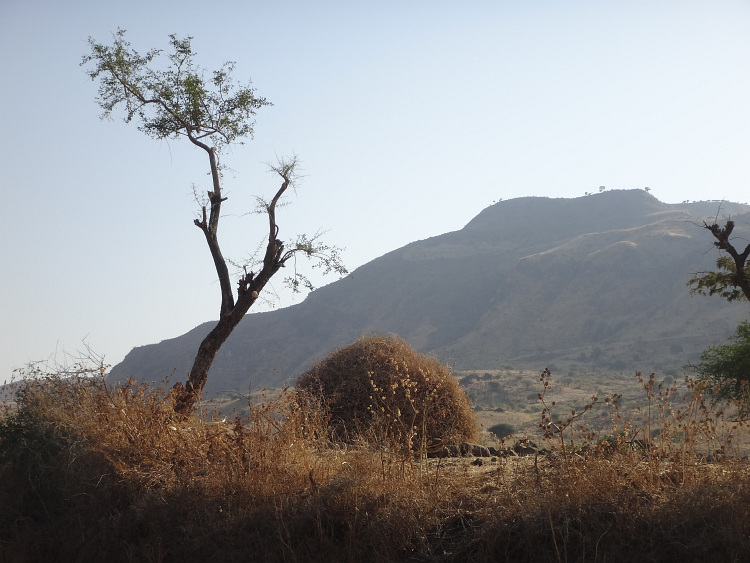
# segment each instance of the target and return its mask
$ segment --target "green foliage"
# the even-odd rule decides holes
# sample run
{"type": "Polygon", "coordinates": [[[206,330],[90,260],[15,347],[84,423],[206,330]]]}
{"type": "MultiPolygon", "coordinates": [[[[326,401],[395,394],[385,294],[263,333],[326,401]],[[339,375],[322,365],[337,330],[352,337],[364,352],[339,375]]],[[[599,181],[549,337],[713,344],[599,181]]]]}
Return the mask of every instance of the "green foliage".
{"type": "Polygon", "coordinates": [[[710,347],[703,352],[699,363],[689,365],[698,375],[700,381],[704,382],[717,401],[729,401],[735,403],[743,415],[750,413],[750,325],[749,321],[743,321],[730,339],[731,344],[710,347]]]}
{"type": "MultiPolygon", "coordinates": [[[[691,286],[690,293],[695,294],[712,296],[717,294],[728,301],[741,300],[748,300],[741,288],[737,286],[737,270],[734,261],[728,256],[722,256],[718,258],[716,263],[717,271],[696,273],[689,282],[689,286],[691,286]]],[[[750,279],[750,264],[745,268],[745,277],[750,279]]]]}
{"type": "Polygon", "coordinates": [[[35,482],[40,482],[45,466],[49,465],[51,459],[58,455],[66,444],[60,441],[53,428],[46,424],[26,408],[21,408],[17,413],[0,421],[0,464],[11,463],[17,464],[25,468],[30,478],[35,482]]]}
{"type": "Polygon", "coordinates": [[[78,439],[75,432],[51,419],[48,412],[49,401],[62,400],[64,395],[71,402],[77,401],[82,394],[95,385],[95,381],[89,378],[73,377],[68,378],[43,376],[38,369],[33,372],[41,377],[25,380],[15,395],[15,409],[5,409],[6,415],[0,419],[0,465],[7,463],[19,464],[26,468],[31,478],[37,478],[57,455],[64,450],[68,450],[78,439]]]}
{"type": "Polygon", "coordinates": [[[99,80],[98,103],[103,111],[102,118],[109,118],[117,106],[124,106],[126,124],[136,118],[140,123],[139,130],[156,139],[187,137],[191,143],[205,152],[209,160],[212,184],[206,198],[199,198],[197,188],[193,190],[202,210],[193,223],[203,231],[218,277],[221,294],[220,318],[215,329],[205,337],[198,350],[187,383],[177,385],[175,410],[183,414],[189,413],[203,388],[216,353],[259,296],[268,282],[291,259],[294,263],[294,272],[284,281],[296,292],[301,287],[313,289],[312,282],[296,270],[297,255],[318,261],[313,267],[323,268],[325,274],[334,271],[343,275],[348,273],[340,260],[339,249],[319,242],[320,232],[311,237],[300,235],[294,243],[287,245],[280,239],[276,213],[288,188],[294,189],[298,178],[298,160],[296,156],[281,159],[269,169],[281,177],[282,183],[270,201],[258,198],[258,211],[268,216],[269,225],[265,253],[257,253],[241,265],[224,258],[217,235],[224,200],[221,183],[223,167],[218,156],[223,148],[253,134],[255,112],[270,102],[255,95],[250,85],[239,85],[231,78],[235,63],[228,62],[208,76],[194,61],[195,55],[191,45],[192,37],[180,38],[170,35],[171,52],[165,69],[159,68],[156,61],[161,51],[155,48],[143,55],[132,49],[123,29],[117,29],[112,46],[101,44],[89,37],[90,53],[82,58],[81,66],[89,66],[88,75],[94,81],[99,80]],[[232,288],[228,262],[242,271],[237,282],[237,299],[232,288]]]}
{"type": "MultiPolygon", "coordinates": [[[[61,377],[56,375],[24,380],[15,398],[13,409],[4,404],[0,418],[0,472],[17,485],[15,495],[0,495],[0,507],[5,502],[21,502],[23,515],[37,523],[57,516],[64,519],[74,510],[88,506],[92,499],[90,493],[102,483],[111,468],[88,447],[87,441],[80,428],[66,420],[61,420],[57,415],[60,403],[64,403],[70,411],[101,389],[101,383],[96,379],[85,377],[61,377]]],[[[109,500],[116,506],[116,492],[112,491],[109,500]]],[[[55,537],[45,543],[54,544],[55,537]]],[[[0,550],[0,560],[4,559],[0,550]]]]}
{"type": "Polygon", "coordinates": [[[126,123],[138,118],[141,124],[139,130],[156,139],[176,138],[183,135],[197,141],[210,137],[217,150],[244,137],[252,136],[256,110],[270,104],[265,98],[255,96],[255,90],[248,85],[239,85],[231,78],[235,63],[229,61],[208,76],[194,61],[195,54],[191,44],[192,36],[180,39],[170,34],[170,42],[173,52],[168,55],[169,64],[166,70],[155,70],[152,65],[162,51],[155,48],[142,55],[135,51],[125,39],[125,30],[117,29],[112,46],[103,45],[89,37],[90,54],[83,57],[81,65],[94,64],[88,73],[92,80],[99,80],[98,103],[103,111],[102,118],[109,118],[118,105],[124,106],[126,123]]]}
{"type": "Polygon", "coordinates": [[[324,275],[334,272],[342,276],[349,274],[340,257],[341,249],[321,242],[320,237],[324,234],[319,231],[312,236],[304,234],[298,235],[296,241],[287,255],[294,258],[293,265],[293,274],[284,278],[284,283],[295,292],[299,292],[301,286],[310,291],[315,289],[310,279],[298,271],[296,267],[296,258],[298,253],[308,259],[315,261],[312,267],[322,269],[324,275]]]}

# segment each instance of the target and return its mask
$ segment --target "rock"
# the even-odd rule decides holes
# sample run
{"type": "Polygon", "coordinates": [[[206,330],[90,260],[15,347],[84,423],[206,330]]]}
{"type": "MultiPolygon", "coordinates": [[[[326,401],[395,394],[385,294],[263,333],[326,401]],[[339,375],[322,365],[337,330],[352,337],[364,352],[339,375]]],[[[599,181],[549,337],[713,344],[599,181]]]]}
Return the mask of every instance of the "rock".
{"type": "Polygon", "coordinates": [[[474,444],[467,442],[462,442],[459,449],[462,456],[487,457],[491,457],[490,451],[487,447],[478,444],[474,444]]]}
{"type": "Polygon", "coordinates": [[[526,456],[535,455],[539,453],[538,446],[534,443],[527,439],[523,439],[518,441],[517,441],[513,447],[515,454],[519,456],[526,456]]]}
{"type": "Polygon", "coordinates": [[[459,449],[457,446],[450,444],[446,445],[443,445],[427,452],[427,458],[436,458],[459,457],[460,455],[459,449]]]}

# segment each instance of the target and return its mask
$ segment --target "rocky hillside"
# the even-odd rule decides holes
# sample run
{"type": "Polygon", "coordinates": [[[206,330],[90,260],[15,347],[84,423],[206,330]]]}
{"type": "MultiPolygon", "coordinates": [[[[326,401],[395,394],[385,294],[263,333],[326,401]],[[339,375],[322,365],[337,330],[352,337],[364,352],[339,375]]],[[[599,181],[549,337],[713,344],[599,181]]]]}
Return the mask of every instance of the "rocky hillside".
{"type": "MultiPolygon", "coordinates": [[[[248,315],[219,352],[208,381],[208,391],[279,385],[290,381],[333,348],[346,344],[368,331],[399,334],[419,351],[431,352],[460,369],[490,369],[503,365],[541,369],[550,364],[562,369],[573,363],[586,363],[606,369],[644,371],[681,366],[708,345],[725,339],[748,311],[747,303],[724,303],[720,298],[690,297],[686,284],[693,272],[712,268],[717,256],[710,234],[701,228],[703,219],[714,221],[720,203],[664,204],[643,190],[621,190],[570,199],[528,197],[499,202],[484,210],[461,230],[410,244],[359,267],[353,275],[312,292],[304,302],[284,309],[248,315]]],[[[214,324],[208,322],[179,337],[132,350],[122,363],[113,368],[111,378],[134,377],[159,380],[173,372],[182,380],[189,368],[200,341],[214,324]]],[[[731,214],[738,231],[750,229],[750,205],[722,203],[720,215],[731,214]]]]}

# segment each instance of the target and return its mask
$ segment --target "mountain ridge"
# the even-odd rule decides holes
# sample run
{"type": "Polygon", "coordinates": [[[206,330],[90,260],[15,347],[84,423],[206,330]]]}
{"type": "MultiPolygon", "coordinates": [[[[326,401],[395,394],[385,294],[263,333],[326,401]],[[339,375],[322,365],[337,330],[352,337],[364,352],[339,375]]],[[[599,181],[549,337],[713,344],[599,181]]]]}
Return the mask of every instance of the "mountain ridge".
{"type": "MultiPolygon", "coordinates": [[[[209,377],[207,391],[279,385],[290,381],[333,348],[349,343],[365,332],[397,333],[420,351],[432,353],[461,369],[488,369],[500,363],[518,363],[542,369],[547,361],[562,365],[593,360],[610,369],[630,369],[639,361],[645,371],[679,358],[660,349],[681,350],[693,358],[702,348],[728,336],[747,310],[742,306],[715,299],[689,297],[686,285],[692,272],[712,268],[715,261],[710,234],[700,228],[708,204],[718,206],[718,202],[665,204],[643,190],[608,191],[574,199],[527,197],[498,202],[483,210],[462,229],[404,245],[357,268],[352,275],[311,292],[303,302],[279,310],[248,315],[219,352],[209,377]]],[[[156,381],[172,372],[181,380],[187,372],[201,339],[214,325],[209,321],[176,338],[134,349],[111,372],[110,380],[132,376],[156,381]]],[[[723,209],[743,226],[750,223],[750,205],[723,202],[723,209]]]]}

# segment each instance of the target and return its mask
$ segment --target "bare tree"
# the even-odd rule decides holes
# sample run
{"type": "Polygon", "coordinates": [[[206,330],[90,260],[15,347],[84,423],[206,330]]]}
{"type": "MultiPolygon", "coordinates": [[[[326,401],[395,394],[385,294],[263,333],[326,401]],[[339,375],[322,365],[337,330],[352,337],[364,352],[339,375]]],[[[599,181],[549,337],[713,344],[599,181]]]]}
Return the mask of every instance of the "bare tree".
{"type": "Polygon", "coordinates": [[[714,246],[724,253],[716,261],[717,270],[713,271],[695,273],[689,282],[693,294],[713,295],[717,294],[729,301],[738,300],[750,300],[750,265],[747,260],[750,255],[750,243],[741,252],[733,244],[730,239],[735,226],[734,221],[728,219],[723,227],[716,222],[709,224],[704,222],[703,227],[711,232],[715,239],[714,246]]]}
{"type": "MultiPolygon", "coordinates": [[[[255,302],[270,279],[292,259],[299,255],[312,259],[326,274],[333,272],[343,275],[347,272],[340,259],[340,249],[322,244],[319,232],[312,236],[298,235],[294,242],[286,243],[280,240],[276,212],[282,198],[298,179],[298,160],[296,156],[280,160],[269,168],[281,178],[281,184],[270,201],[258,198],[260,210],[268,218],[268,235],[263,256],[248,266],[259,271],[249,271],[246,264],[239,276],[235,298],[227,261],[222,254],[218,238],[218,230],[223,202],[221,150],[232,144],[242,144],[241,138],[252,137],[256,111],[270,104],[265,98],[257,97],[253,88],[236,84],[232,78],[234,63],[228,62],[208,76],[195,62],[190,37],[182,39],[170,34],[171,51],[165,71],[151,66],[162,52],[154,48],[143,55],[132,49],[125,39],[125,31],[120,29],[113,35],[113,45],[103,45],[89,37],[90,53],[83,57],[82,66],[89,65],[87,72],[91,79],[100,81],[97,102],[103,111],[102,118],[110,118],[113,110],[119,106],[125,109],[124,121],[128,123],[136,119],[142,132],[155,139],[185,138],[204,151],[209,163],[212,184],[195,225],[203,232],[218,275],[221,297],[219,320],[200,345],[186,383],[175,385],[176,410],[186,415],[191,411],[206,382],[210,367],[219,349],[255,302]]],[[[311,281],[295,269],[284,281],[296,292],[302,287],[312,289],[311,281]]]]}

